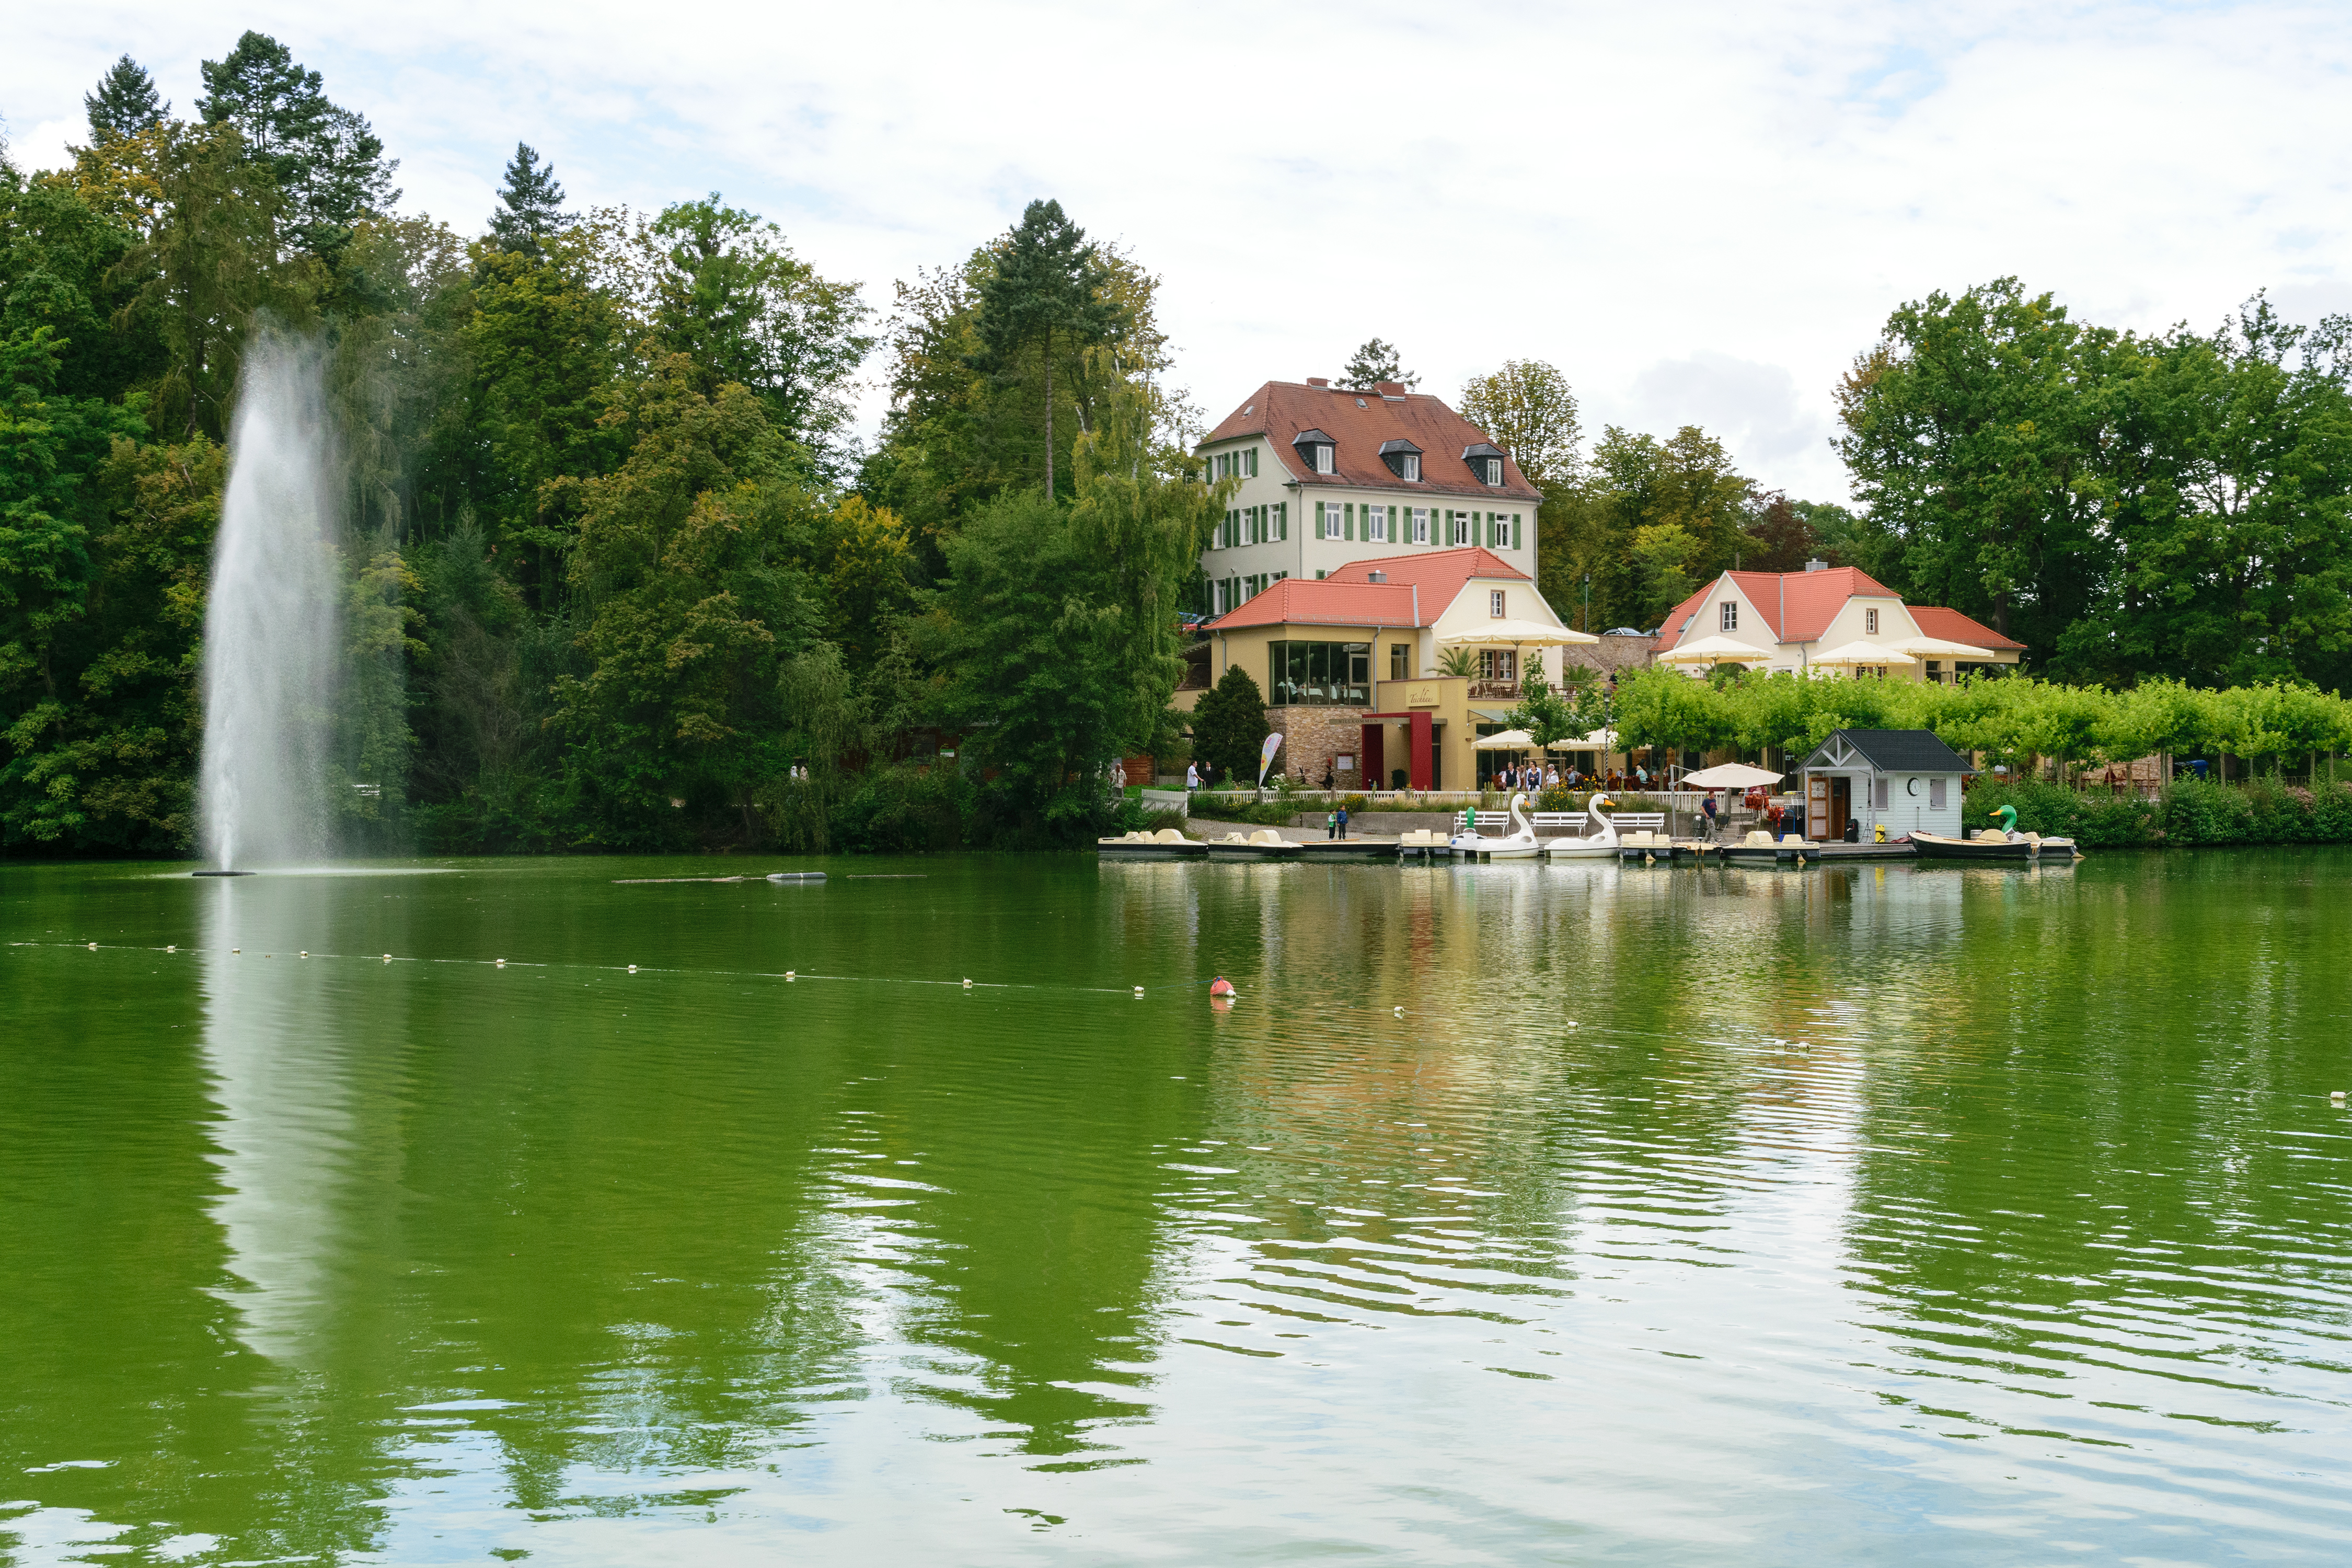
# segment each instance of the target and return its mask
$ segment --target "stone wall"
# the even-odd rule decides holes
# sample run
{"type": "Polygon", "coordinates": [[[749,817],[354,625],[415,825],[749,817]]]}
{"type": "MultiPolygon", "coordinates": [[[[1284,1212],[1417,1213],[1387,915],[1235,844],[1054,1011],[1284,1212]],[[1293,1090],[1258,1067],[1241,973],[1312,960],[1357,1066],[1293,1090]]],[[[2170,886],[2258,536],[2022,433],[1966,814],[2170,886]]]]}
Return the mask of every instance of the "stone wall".
{"type": "Polygon", "coordinates": [[[1575,646],[1546,651],[1547,668],[1553,674],[1569,665],[1581,664],[1600,670],[1604,678],[1652,665],[1661,637],[1654,636],[1631,637],[1604,635],[1597,644],[1575,646]]]}
{"type": "MultiPolygon", "coordinates": [[[[1336,787],[1351,791],[1362,789],[1361,766],[1363,709],[1328,706],[1268,707],[1266,716],[1269,728],[1286,737],[1274,766],[1296,780],[1303,768],[1308,784],[1319,786],[1330,759],[1343,754],[1355,758],[1356,767],[1336,774],[1336,787]]],[[[1403,765],[1402,757],[1390,759],[1390,766],[1403,765]]]]}

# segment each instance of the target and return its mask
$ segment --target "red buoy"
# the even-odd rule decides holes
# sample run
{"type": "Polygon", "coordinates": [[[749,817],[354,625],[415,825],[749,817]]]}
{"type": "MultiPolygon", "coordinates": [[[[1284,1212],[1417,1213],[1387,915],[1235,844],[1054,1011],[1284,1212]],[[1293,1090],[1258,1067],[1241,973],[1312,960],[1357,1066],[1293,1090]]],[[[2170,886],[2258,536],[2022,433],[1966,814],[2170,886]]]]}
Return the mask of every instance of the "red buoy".
{"type": "Polygon", "coordinates": [[[1230,997],[1238,994],[1231,983],[1220,975],[1212,981],[1209,990],[1212,997],[1230,997]]]}

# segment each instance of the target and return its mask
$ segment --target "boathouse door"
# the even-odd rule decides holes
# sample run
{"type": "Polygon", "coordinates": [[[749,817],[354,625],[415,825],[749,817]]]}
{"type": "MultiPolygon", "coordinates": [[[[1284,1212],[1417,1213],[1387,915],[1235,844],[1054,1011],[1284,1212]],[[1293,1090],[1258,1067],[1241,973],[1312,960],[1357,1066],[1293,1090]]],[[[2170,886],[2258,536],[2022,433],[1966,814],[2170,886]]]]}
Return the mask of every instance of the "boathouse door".
{"type": "Polygon", "coordinates": [[[1852,780],[1846,776],[1812,773],[1806,775],[1806,837],[1817,842],[1832,842],[1843,837],[1852,809],[1852,780]]]}

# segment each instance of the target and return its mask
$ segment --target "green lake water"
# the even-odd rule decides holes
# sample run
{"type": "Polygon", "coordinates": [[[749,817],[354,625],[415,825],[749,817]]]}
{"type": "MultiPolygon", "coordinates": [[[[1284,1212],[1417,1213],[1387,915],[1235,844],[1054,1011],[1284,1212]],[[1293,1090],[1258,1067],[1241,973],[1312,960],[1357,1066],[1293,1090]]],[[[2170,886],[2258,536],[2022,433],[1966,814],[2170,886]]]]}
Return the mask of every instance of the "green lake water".
{"type": "Polygon", "coordinates": [[[825,886],[617,882],[789,863],[509,859],[197,881],[165,867],[0,865],[0,1561],[816,1563],[2187,1563],[2352,1561],[2352,1117],[2327,1092],[2352,1086],[2352,852],[2098,856],[2068,871],[1881,867],[1767,873],[1525,865],[1438,868],[1103,865],[1083,857],[833,861],[825,886]],[[1222,971],[1242,994],[1221,1011],[1202,985],[1222,971]]]}

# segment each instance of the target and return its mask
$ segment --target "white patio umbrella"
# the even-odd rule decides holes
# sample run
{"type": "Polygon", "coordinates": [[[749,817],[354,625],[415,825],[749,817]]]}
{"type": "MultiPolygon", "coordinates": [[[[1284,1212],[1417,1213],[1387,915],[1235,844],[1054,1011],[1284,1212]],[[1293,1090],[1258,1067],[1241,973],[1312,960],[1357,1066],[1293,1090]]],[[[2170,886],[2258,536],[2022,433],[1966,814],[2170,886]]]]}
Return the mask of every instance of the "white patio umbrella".
{"type": "Polygon", "coordinates": [[[1596,636],[1526,619],[1494,619],[1467,629],[1445,634],[1436,638],[1437,646],[1500,646],[1549,647],[1597,644],[1601,639],[1596,636]]]}
{"type": "Polygon", "coordinates": [[[1591,732],[1571,742],[1561,742],[1561,749],[1598,749],[1604,752],[1614,751],[1618,746],[1618,735],[1612,729],[1605,727],[1591,732]]]}
{"type": "Polygon", "coordinates": [[[1511,730],[1478,739],[1473,742],[1474,750],[1522,750],[1531,748],[1535,743],[1530,733],[1522,730],[1511,730]]]}
{"type": "Polygon", "coordinates": [[[1762,768],[1735,763],[1723,764],[1688,773],[1680,782],[1684,787],[1700,789],[1743,789],[1779,783],[1783,775],[1762,768]]]}
{"type": "Polygon", "coordinates": [[[1771,656],[1765,650],[1716,634],[1655,656],[1657,662],[1680,664],[1767,663],[1771,656]]]}
{"type": "Polygon", "coordinates": [[[1988,660],[1992,657],[1989,649],[1931,637],[1923,636],[1890,645],[1908,654],[1923,658],[1988,660]]]}
{"type": "Polygon", "coordinates": [[[1848,667],[1907,666],[1918,662],[1912,656],[1898,649],[1864,641],[1855,641],[1829,651],[1810,656],[1808,662],[1812,665],[1829,667],[1848,667]]]}

